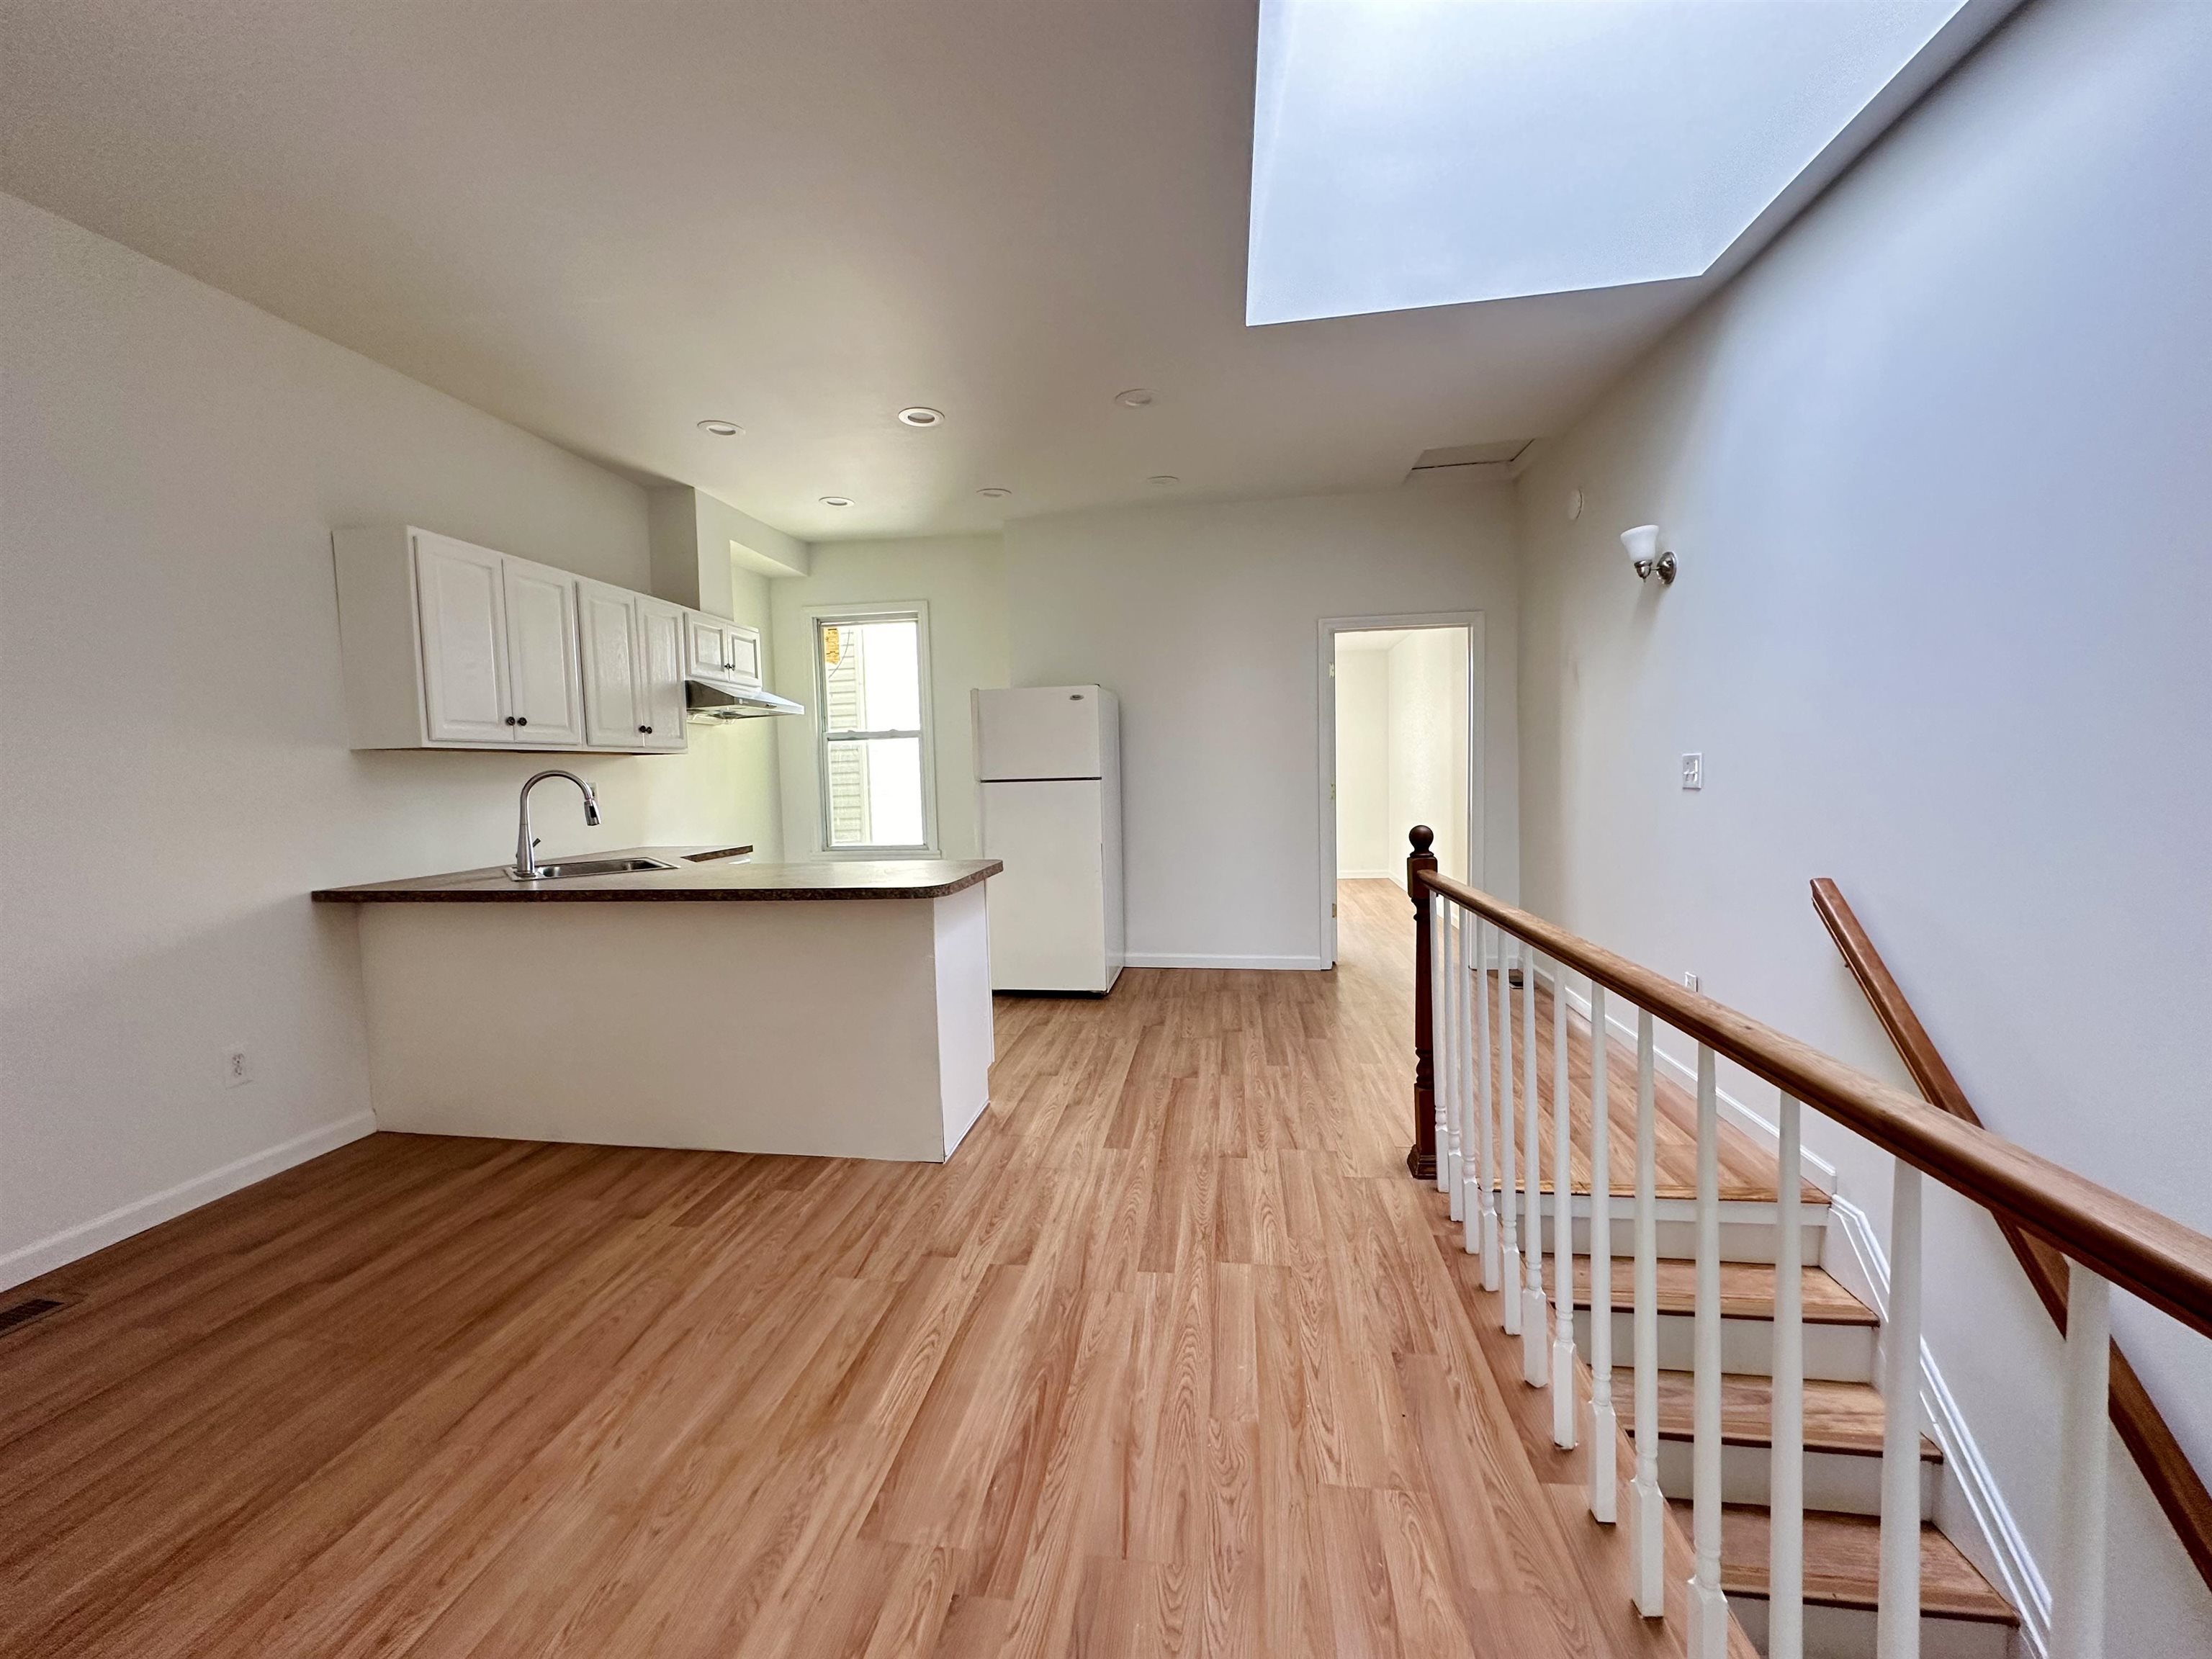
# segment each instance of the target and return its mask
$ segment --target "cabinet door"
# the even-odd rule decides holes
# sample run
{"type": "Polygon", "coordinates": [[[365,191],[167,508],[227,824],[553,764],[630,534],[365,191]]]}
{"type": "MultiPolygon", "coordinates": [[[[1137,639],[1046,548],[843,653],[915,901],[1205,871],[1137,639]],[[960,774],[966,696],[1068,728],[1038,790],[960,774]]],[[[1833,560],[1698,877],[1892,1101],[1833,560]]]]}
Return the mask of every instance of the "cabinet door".
{"type": "Polygon", "coordinates": [[[418,532],[414,538],[417,605],[422,651],[426,738],[432,743],[502,746],[514,741],[507,647],[507,611],[501,554],[441,537],[418,532]]]}
{"type": "Polygon", "coordinates": [[[638,595],[586,580],[578,583],[578,607],[581,638],[585,741],[594,746],[638,749],[649,720],[645,709],[643,665],[640,659],[636,611],[638,595]]]}
{"type": "Polygon", "coordinates": [[[638,623],[638,659],[641,672],[642,722],[646,729],[636,740],[638,747],[653,750],[680,751],[686,748],[684,642],[685,618],[680,607],[640,595],[635,604],[638,623]]]}
{"type": "Polygon", "coordinates": [[[696,613],[685,613],[686,672],[695,678],[726,678],[729,669],[728,653],[723,624],[717,619],[696,613]]]}
{"type": "Polygon", "coordinates": [[[760,637],[757,630],[745,626],[732,624],[726,631],[725,635],[730,655],[732,678],[744,685],[757,689],[762,682],[760,637]]]}
{"type": "Polygon", "coordinates": [[[583,741],[582,702],[576,621],[576,577],[520,560],[507,559],[504,567],[510,700],[516,726],[514,740],[524,744],[580,744],[583,741]]]}

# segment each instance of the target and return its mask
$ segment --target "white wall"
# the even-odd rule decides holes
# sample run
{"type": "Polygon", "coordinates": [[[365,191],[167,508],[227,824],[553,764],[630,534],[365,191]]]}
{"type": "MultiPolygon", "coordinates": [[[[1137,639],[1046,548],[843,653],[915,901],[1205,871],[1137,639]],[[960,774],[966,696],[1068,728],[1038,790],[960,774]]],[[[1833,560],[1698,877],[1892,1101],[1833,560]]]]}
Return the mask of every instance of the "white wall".
{"type": "Polygon", "coordinates": [[[1502,487],[1424,483],[1391,490],[1249,502],[1167,505],[1018,520],[1006,527],[1009,660],[1014,684],[1097,682],[1117,691],[1122,705],[1128,944],[1133,963],[1313,968],[1323,962],[1319,739],[1322,618],[1481,610],[1490,621],[1486,715],[1486,884],[1504,895],[1518,890],[1514,695],[1516,580],[1513,495],[1502,487]]]}
{"type": "MultiPolygon", "coordinates": [[[[330,527],[405,520],[631,586],[648,582],[645,492],[601,469],[9,197],[0,200],[0,1279],[18,1279],[368,1126],[354,913],[307,902],[312,887],[495,862],[511,853],[516,785],[541,759],[458,753],[355,754],[344,747],[330,527]],[[256,1081],[224,1088],[220,1057],[234,1044],[251,1051],[256,1081]]],[[[774,841],[776,808],[759,763],[775,740],[755,724],[695,731],[687,757],[579,759],[575,768],[599,783],[608,823],[598,832],[550,796],[538,815],[549,853],[647,842],[774,841]]]]}
{"type": "MultiPolygon", "coordinates": [[[[2212,983],[2212,568],[2205,533],[2212,438],[2212,7],[2042,3],[2027,6],[1748,270],[1544,454],[1521,482],[1528,569],[1522,658],[1526,883],[1533,908],[1656,968],[1700,971],[1707,991],[1874,1071],[1903,1077],[1808,902],[1810,878],[1837,878],[1991,1127],[2197,1227],[2212,1231],[2212,1123],[2204,1069],[2212,983]],[[1659,522],[1682,560],[1673,589],[1637,583],[1614,538],[1644,520],[1659,522]],[[1704,792],[1678,789],[1677,756],[1705,753],[1704,792]]],[[[1938,1187],[1929,1200],[1928,1322],[1933,1352],[2044,1565],[2052,1565],[2058,1340],[1993,1228],[1938,1187]]],[[[2148,1655],[2212,1652],[2212,1604],[2117,1443],[2110,1651],[2148,1655]]],[[[2124,1304],[2119,1333],[2200,1468],[2212,1472],[2212,1346],[2124,1304]]],[[[1845,1195],[1886,1216],[1888,1160],[1808,1114],[1808,1141],[1839,1167],[1845,1195]]]]}
{"type": "Polygon", "coordinates": [[[1405,856],[1404,828],[1393,821],[1390,798],[1390,659],[1387,651],[1345,647],[1340,638],[1335,658],[1334,694],[1336,701],[1336,852],[1339,878],[1402,878],[1405,856]]]}
{"type": "Polygon", "coordinates": [[[1443,874],[1464,881],[1468,877],[1468,635],[1462,628],[1414,630],[1392,646],[1388,654],[1389,726],[1389,818],[1401,840],[1411,824],[1425,823],[1435,832],[1431,849],[1443,874]]]}
{"type": "Polygon", "coordinates": [[[775,690],[808,707],[810,718],[777,720],[781,733],[784,843],[793,860],[821,856],[822,840],[812,711],[816,707],[810,612],[815,606],[927,601],[930,617],[932,726],[939,850],[947,858],[979,856],[969,691],[1009,684],[1003,545],[997,534],[816,544],[808,576],[769,582],[776,667],[770,682],[775,690]]]}

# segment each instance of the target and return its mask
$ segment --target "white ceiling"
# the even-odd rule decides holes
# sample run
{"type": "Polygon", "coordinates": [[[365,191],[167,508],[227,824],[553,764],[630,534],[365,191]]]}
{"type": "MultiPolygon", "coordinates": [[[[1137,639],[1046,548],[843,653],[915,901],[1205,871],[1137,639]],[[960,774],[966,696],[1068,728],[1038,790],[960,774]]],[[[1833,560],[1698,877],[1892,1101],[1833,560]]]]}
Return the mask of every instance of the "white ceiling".
{"type": "Polygon", "coordinates": [[[1007,517],[1176,495],[1239,496],[1388,485],[1424,450],[1555,432],[1717,279],[1247,329],[1243,319],[1255,9],[1250,0],[5,0],[0,6],[0,186],[573,449],[646,478],[689,482],[806,539],[986,528],[1007,517]],[[908,430],[893,415],[916,402],[947,411],[940,429],[908,430]],[[708,416],[741,422],[747,435],[718,440],[695,428],[708,416]],[[1118,408],[1117,391],[1154,388],[1150,409],[1118,408]]]}

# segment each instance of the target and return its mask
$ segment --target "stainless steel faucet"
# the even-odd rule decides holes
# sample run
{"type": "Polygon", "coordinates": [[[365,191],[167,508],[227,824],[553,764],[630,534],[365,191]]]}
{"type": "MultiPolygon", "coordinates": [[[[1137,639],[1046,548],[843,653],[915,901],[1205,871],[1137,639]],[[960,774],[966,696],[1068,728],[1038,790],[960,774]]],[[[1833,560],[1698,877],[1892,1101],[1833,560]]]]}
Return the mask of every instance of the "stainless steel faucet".
{"type": "Polygon", "coordinates": [[[510,872],[518,879],[541,879],[541,871],[533,854],[537,842],[532,834],[530,811],[530,794],[536,785],[548,779],[561,778],[575,784],[582,793],[585,818],[587,827],[597,827],[602,823],[593,787],[567,769],[548,769],[532,775],[521,787],[516,860],[510,872]]]}

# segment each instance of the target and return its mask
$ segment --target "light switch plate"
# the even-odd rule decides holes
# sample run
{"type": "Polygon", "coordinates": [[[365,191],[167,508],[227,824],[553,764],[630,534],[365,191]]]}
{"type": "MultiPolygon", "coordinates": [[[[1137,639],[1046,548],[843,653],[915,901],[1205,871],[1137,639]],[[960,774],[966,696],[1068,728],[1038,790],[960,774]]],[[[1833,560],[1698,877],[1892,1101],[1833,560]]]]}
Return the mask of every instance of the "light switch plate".
{"type": "Polygon", "coordinates": [[[1701,790],[1703,781],[1702,753],[1686,753],[1680,757],[1681,787],[1686,791],[1701,790]]]}

